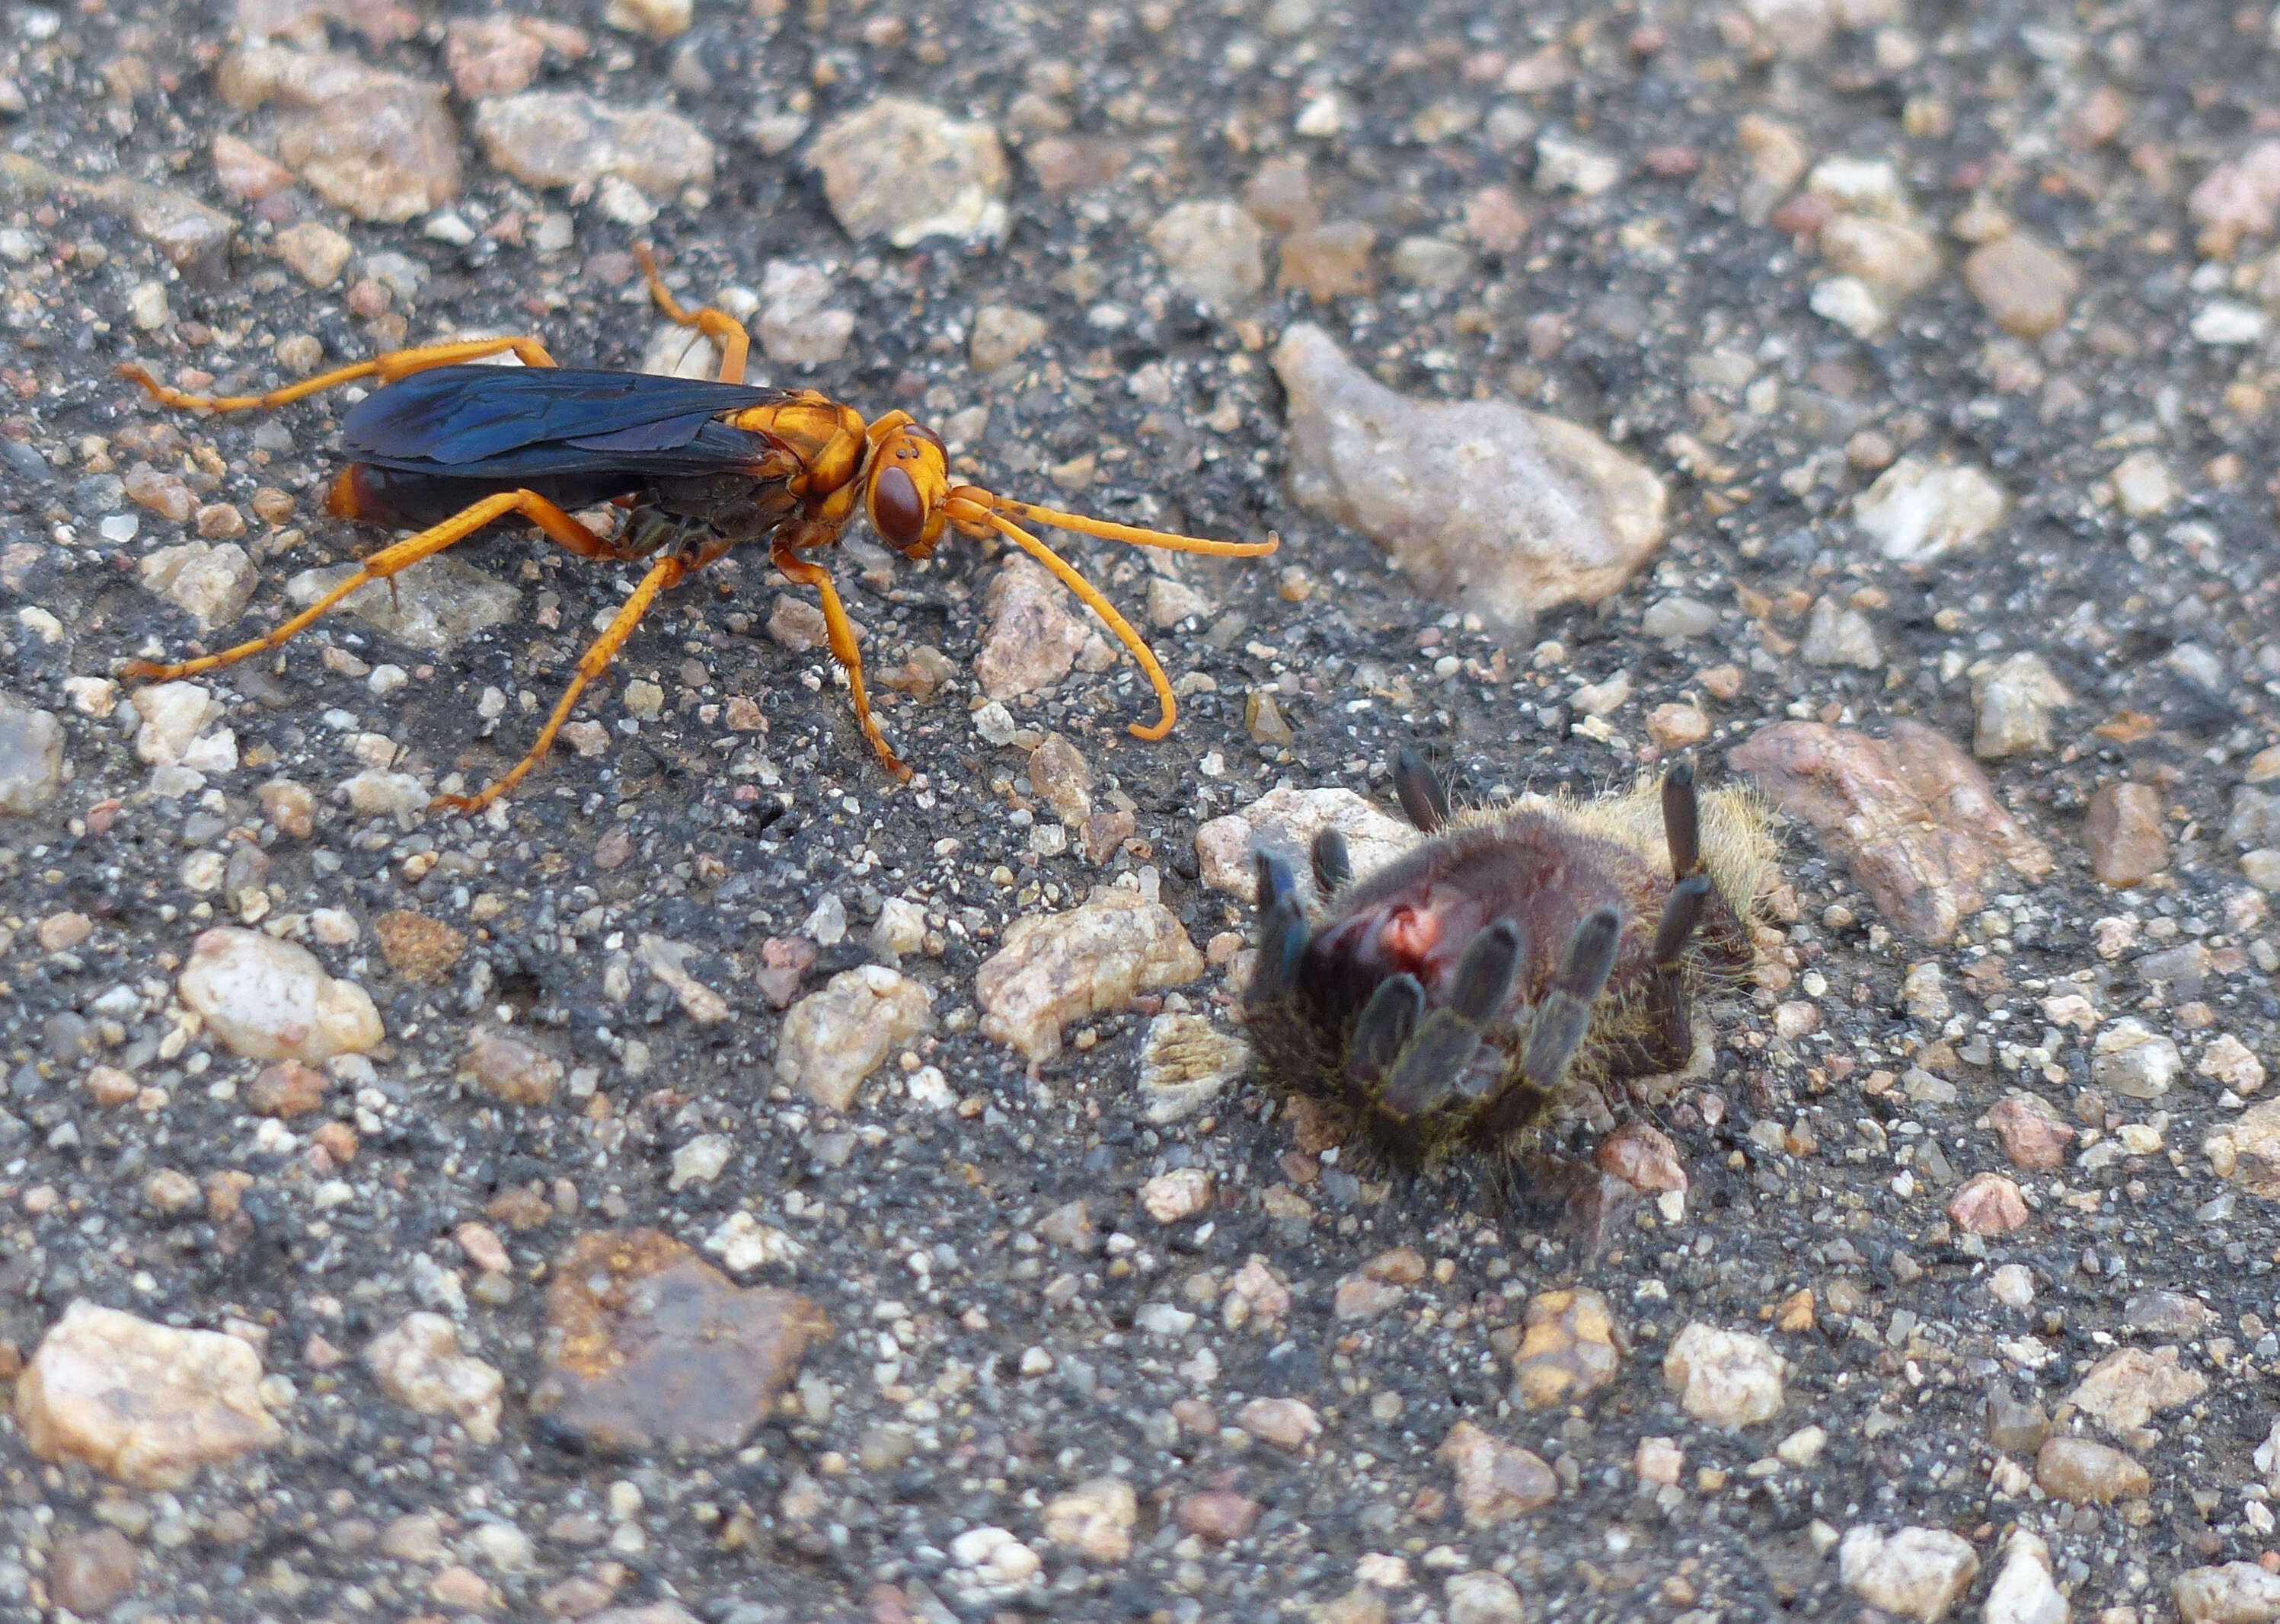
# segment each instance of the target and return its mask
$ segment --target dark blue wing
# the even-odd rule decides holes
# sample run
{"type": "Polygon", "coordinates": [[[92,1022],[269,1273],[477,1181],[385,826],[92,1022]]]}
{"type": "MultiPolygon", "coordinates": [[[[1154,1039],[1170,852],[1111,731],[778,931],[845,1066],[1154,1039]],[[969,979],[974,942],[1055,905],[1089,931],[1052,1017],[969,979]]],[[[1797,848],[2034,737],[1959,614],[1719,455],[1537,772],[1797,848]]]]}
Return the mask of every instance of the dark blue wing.
{"type": "Polygon", "coordinates": [[[573,471],[626,470],[661,473],[712,472],[751,458],[759,437],[714,421],[720,414],[787,399],[788,391],[651,374],[548,368],[453,366],[413,373],[374,393],[352,407],[343,423],[343,449],[353,460],[389,467],[466,477],[528,477],[573,471]]]}

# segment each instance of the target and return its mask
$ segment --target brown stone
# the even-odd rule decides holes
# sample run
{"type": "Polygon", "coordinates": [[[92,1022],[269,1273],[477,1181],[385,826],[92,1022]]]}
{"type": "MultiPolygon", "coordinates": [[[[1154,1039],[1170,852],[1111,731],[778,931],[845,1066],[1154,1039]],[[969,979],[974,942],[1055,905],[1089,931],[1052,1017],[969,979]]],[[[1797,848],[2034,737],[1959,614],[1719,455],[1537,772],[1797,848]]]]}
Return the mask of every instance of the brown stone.
{"type": "Polygon", "coordinates": [[[384,913],[373,921],[373,931],[391,969],[408,981],[432,983],[442,981],[465,952],[468,941],[463,933],[443,922],[405,909],[384,913]]]}
{"type": "Polygon", "coordinates": [[[1814,826],[1826,843],[1848,858],[1852,875],[1878,906],[1919,942],[1944,946],[1964,918],[1982,906],[1981,876],[1998,860],[2031,878],[2048,873],[2052,862],[2043,843],[2022,829],[1996,800],[1983,770],[1951,741],[1921,723],[1894,720],[1888,741],[1815,722],[1785,721],[1764,727],[1728,756],[1734,768],[1751,774],[1782,809],[1814,826]]]}
{"type": "Polygon", "coordinates": [[[266,1066],[245,1091],[246,1108],[258,1115],[290,1120],[315,1110],[324,1104],[330,1085],[325,1073],[297,1062],[283,1061],[266,1066]]]}
{"type": "Polygon", "coordinates": [[[2030,1216],[2018,1184],[1999,1174],[1983,1173],[1973,1177],[1950,1198],[1946,1210],[1951,1220],[1968,1233],[1979,1235],[2004,1234],[2025,1226],[2030,1216]]]}
{"type": "Polygon", "coordinates": [[[116,1528],[105,1528],[65,1536],[57,1541],[50,1558],[49,1583],[56,1605],[81,1618],[95,1618],[107,1610],[133,1587],[140,1556],[134,1544],[116,1528]]]}
{"type": "Polygon", "coordinates": [[[1344,219],[1299,231],[1282,239],[1277,288],[1303,289],[1316,303],[1367,293],[1373,285],[1370,258],[1375,241],[1375,231],[1362,222],[1344,219]]]}
{"type": "Polygon", "coordinates": [[[819,1305],[796,1294],[770,1288],[738,1288],[685,1245],[656,1230],[584,1234],[558,1258],[547,1297],[546,1372],[531,1393],[530,1410],[599,1453],[717,1452],[741,1448],[791,1377],[811,1342],[831,1334],[829,1321],[819,1305]]]}
{"type": "Polygon", "coordinates": [[[476,1081],[487,1093],[510,1104],[535,1106],[549,1104],[563,1081],[564,1068],[558,1060],[516,1035],[483,1026],[474,1030],[460,1066],[460,1075],[476,1081]]]}
{"type": "Polygon", "coordinates": [[[2049,1437],[2041,1446],[2036,1459],[2036,1482],[2051,1497],[2070,1505],[2106,1505],[2119,1499],[2141,1497],[2150,1491],[2151,1479],[2145,1466],[2121,1450],[2080,1436],[2059,1435],[2049,1437]]]}
{"type": "Polygon", "coordinates": [[[1988,1113],[1988,1124],[1998,1135],[2007,1158],[2014,1166],[2026,1172],[2051,1172],[2063,1166],[2067,1148],[2077,1136],[2077,1131],[2060,1119],[2052,1106],[2036,1097],[2015,1094],[2006,1098],[1988,1113]]]}
{"type": "Polygon", "coordinates": [[[1182,1529],[1210,1543],[1224,1544],[1245,1537],[1258,1519],[1260,1505],[1230,1489],[1220,1489],[1192,1494],[1180,1500],[1175,1515],[1182,1529]]]}
{"type": "Polygon", "coordinates": [[[1541,1293],[1530,1301],[1524,1316],[1522,1344],[1514,1357],[1514,1397],[1528,1409],[1540,1409],[1575,1403],[1614,1381],[1619,1368],[1621,1351],[1607,1301],[1595,1289],[1577,1288],[1541,1293]]]}
{"type": "Polygon", "coordinates": [[[2092,795],[2084,827],[2084,840],[2095,877],[2102,883],[2121,889],[2142,884],[2168,865],[2168,850],[2161,796],[2150,786],[2125,782],[2110,785],[2092,795]]]}
{"type": "Polygon", "coordinates": [[[1559,1482],[1547,1463],[1531,1451],[1493,1436],[1469,1421],[1460,1421],[1451,1431],[1437,1453],[1455,1470],[1457,1497],[1468,1528],[1493,1528],[1552,1502],[1558,1495],[1559,1482]]]}

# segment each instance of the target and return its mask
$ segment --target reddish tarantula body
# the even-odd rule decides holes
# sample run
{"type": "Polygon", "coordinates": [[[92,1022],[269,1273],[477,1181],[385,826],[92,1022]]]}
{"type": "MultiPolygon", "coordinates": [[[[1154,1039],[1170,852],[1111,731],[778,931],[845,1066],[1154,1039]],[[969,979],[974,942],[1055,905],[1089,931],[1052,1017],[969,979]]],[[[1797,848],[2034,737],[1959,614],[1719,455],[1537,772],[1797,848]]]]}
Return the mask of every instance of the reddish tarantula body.
{"type": "Polygon", "coordinates": [[[1745,791],[1696,794],[1691,761],[1625,795],[1589,801],[1531,797],[1512,805],[1452,815],[1440,781],[1413,752],[1403,750],[1393,777],[1404,811],[1428,838],[1408,854],[1357,881],[1341,835],[1327,828],[1313,846],[1313,875],[1326,903],[1310,922],[1289,864],[1269,852],[1259,854],[1259,958],[1248,998],[1250,1032],[1269,1070],[1288,1087],[1328,1106],[1351,1131],[1405,1166],[1429,1166],[1460,1149],[1515,1152],[1553,1116],[1568,1093],[1683,1068],[1693,1056],[1692,1003],[1711,980],[1737,974],[1751,958],[1748,923],[1771,858],[1762,813],[1745,791]]]}

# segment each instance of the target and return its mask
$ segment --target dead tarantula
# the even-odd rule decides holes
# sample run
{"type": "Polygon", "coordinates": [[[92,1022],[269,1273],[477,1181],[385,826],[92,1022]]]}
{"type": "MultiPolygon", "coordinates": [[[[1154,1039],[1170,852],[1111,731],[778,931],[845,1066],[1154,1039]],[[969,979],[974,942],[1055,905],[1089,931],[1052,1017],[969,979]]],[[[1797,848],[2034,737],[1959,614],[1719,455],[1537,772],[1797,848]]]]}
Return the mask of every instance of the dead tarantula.
{"type": "Polygon", "coordinates": [[[1515,1154],[1548,1122],[1568,1092],[1684,1068],[1693,1055],[1691,1002],[1705,985],[1750,963],[1749,918],[1770,871],[1771,848],[1763,812],[1746,790],[1716,790],[1698,800],[1691,759],[1624,794],[1587,800],[1537,797],[1452,815],[1442,783],[1413,750],[1402,750],[1393,780],[1404,812],[1429,838],[1375,874],[1354,880],[1344,836],[1326,828],[1313,845],[1313,871],[1325,903],[1311,924],[1287,862],[1259,852],[1259,954],[1248,998],[1248,1029],[1272,1076],[1329,1108],[1349,1131],[1403,1166],[1427,1167],[1463,1149],[1515,1154]]]}

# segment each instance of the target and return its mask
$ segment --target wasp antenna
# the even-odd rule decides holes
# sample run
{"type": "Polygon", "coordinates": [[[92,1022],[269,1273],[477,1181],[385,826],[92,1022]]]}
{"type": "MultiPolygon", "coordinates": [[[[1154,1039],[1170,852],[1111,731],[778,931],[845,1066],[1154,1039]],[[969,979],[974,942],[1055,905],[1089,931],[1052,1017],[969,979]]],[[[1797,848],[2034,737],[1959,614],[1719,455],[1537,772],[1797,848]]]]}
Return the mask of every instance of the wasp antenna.
{"type": "Polygon", "coordinates": [[[1444,786],[1413,748],[1404,745],[1398,753],[1393,774],[1394,789],[1402,808],[1414,827],[1423,833],[1431,834],[1450,821],[1450,806],[1444,786]]]}
{"type": "Polygon", "coordinates": [[[1689,756],[1675,762],[1666,774],[1661,789],[1661,801],[1667,843],[1675,878],[1683,880],[1700,867],[1699,817],[1693,759],[1689,756]]]}
{"type": "MultiPolygon", "coordinates": [[[[1177,704],[1168,679],[1148,644],[1105,597],[1077,571],[1045,543],[994,509],[985,511],[985,521],[1043,564],[1105,622],[1139,663],[1156,693],[1161,713],[1158,720],[1152,725],[1129,724],[1132,735],[1153,742],[1167,737],[1177,719],[1177,704]]],[[[953,520],[961,517],[954,507],[953,520]]]]}
{"type": "Polygon", "coordinates": [[[1001,497],[971,486],[960,488],[954,493],[999,513],[1100,538],[1165,550],[1229,557],[1257,557],[1273,553],[1279,546],[1279,535],[1272,535],[1264,543],[1223,542],[1116,524],[1113,522],[1001,497]]]}
{"type": "Polygon", "coordinates": [[[1318,889],[1325,897],[1343,889],[1352,880],[1352,867],[1348,845],[1342,833],[1334,827],[1325,827],[1316,836],[1312,848],[1312,864],[1318,889]]]}

